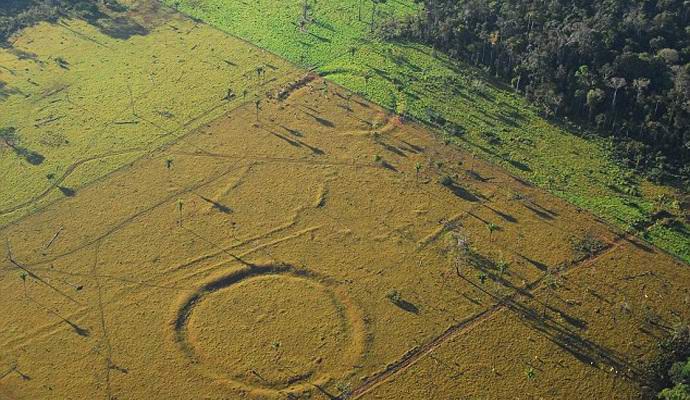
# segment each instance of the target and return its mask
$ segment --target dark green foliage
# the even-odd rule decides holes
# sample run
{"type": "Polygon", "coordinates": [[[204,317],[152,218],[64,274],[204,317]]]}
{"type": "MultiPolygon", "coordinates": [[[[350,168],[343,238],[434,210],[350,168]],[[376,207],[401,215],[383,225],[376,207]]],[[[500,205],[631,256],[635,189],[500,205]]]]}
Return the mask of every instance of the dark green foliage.
{"type": "Polygon", "coordinates": [[[671,388],[666,388],[658,395],[658,399],[663,400],[690,400],[690,387],[686,384],[679,384],[671,388]]]}
{"type": "Polygon", "coordinates": [[[690,356],[687,360],[674,363],[669,372],[669,377],[674,384],[690,384],[690,356]]]}
{"type": "Polygon", "coordinates": [[[659,394],[658,398],[664,400],[685,400],[690,399],[690,392],[687,391],[690,384],[690,329],[686,324],[677,329],[667,338],[659,344],[659,354],[647,367],[648,380],[653,386],[659,394]]]}
{"type": "Polygon", "coordinates": [[[596,254],[602,250],[606,248],[606,244],[591,234],[587,234],[583,237],[572,241],[571,246],[572,249],[578,257],[590,257],[596,254]]]}
{"type": "Polygon", "coordinates": [[[400,292],[396,290],[392,289],[386,293],[386,298],[387,296],[388,300],[395,304],[399,304],[402,300],[402,298],[400,292]]]}
{"type": "MultiPolygon", "coordinates": [[[[619,158],[631,166],[648,173],[653,180],[662,181],[672,176],[669,172],[688,174],[682,167],[690,163],[690,33],[687,28],[690,23],[690,4],[684,0],[605,0],[601,2],[553,0],[519,0],[508,2],[496,2],[485,0],[416,0],[426,6],[419,16],[390,22],[379,29],[385,37],[426,42],[454,57],[461,58],[484,68],[486,72],[504,81],[537,105],[545,117],[566,117],[599,130],[604,136],[614,135],[619,158]]],[[[436,122],[432,111],[429,119],[436,122]]]]}

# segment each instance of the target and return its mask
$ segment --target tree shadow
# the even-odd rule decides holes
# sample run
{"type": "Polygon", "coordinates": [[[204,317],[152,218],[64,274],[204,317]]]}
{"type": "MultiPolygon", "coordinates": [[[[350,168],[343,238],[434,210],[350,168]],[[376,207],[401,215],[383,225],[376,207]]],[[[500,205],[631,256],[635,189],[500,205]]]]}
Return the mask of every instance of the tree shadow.
{"type": "Polygon", "coordinates": [[[452,181],[444,185],[447,188],[456,196],[466,201],[473,202],[477,202],[481,199],[475,195],[462,187],[455,182],[452,181]]]}
{"type": "Polygon", "coordinates": [[[517,253],[517,255],[536,267],[541,271],[544,272],[548,271],[549,267],[545,264],[519,253],[517,253]]]}
{"type": "Polygon", "coordinates": [[[126,40],[134,36],[144,36],[148,34],[149,30],[132,19],[122,16],[115,17],[110,17],[98,19],[93,25],[97,27],[101,32],[115,39],[126,40]]]}
{"type": "Polygon", "coordinates": [[[285,141],[289,144],[295,147],[304,147],[310,150],[313,154],[318,155],[322,155],[326,153],[323,150],[317,147],[308,144],[301,140],[297,139],[292,139],[278,133],[272,131],[268,131],[273,135],[285,141]]]}
{"type": "Polygon", "coordinates": [[[292,135],[295,136],[299,137],[303,137],[304,135],[304,133],[300,131],[295,129],[289,128],[283,125],[281,125],[281,129],[282,128],[292,135]]]}
{"type": "Polygon", "coordinates": [[[13,149],[16,155],[22,158],[30,164],[36,166],[41,164],[45,161],[45,157],[39,153],[20,146],[14,146],[13,149]]]}
{"type": "Polygon", "coordinates": [[[495,273],[492,261],[480,254],[474,254],[472,261],[472,265],[484,272],[494,281],[516,291],[512,295],[503,296],[493,293],[468,279],[458,272],[459,277],[493,298],[513,313],[529,328],[537,332],[566,352],[570,354],[581,362],[594,368],[601,368],[612,369],[624,375],[635,382],[646,383],[644,372],[640,367],[626,360],[623,354],[585,337],[580,333],[588,329],[588,323],[584,320],[571,315],[560,308],[549,305],[538,299],[526,288],[516,287],[495,273]],[[552,317],[554,313],[564,320],[565,325],[552,317]],[[535,301],[534,305],[527,303],[535,301]]]}
{"type": "Polygon", "coordinates": [[[377,145],[378,144],[384,148],[385,150],[402,157],[407,157],[407,155],[403,151],[396,147],[387,143],[381,141],[377,141],[377,145]]]}
{"type": "Polygon", "coordinates": [[[391,303],[398,307],[399,308],[407,312],[417,315],[420,311],[418,307],[412,303],[406,300],[399,298],[395,299],[391,299],[391,303]]]}
{"type": "Polygon", "coordinates": [[[0,80],[0,102],[4,101],[5,100],[10,96],[16,94],[21,94],[23,93],[19,90],[8,86],[6,82],[0,80]]]}
{"type": "Polygon", "coordinates": [[[408,149],[407,150],[413,153],[417,154],[424,153],[425,149],[423,147],[416,145],[410,143],[404,140],[401,140],[401,141],[404,145],[408,147],[408,149]]]}
{"type": "Polygon", "coordinates": [[[536,215],[541,218],[547,220],[554,220],[555,216],[545,210],[541,210],[528,204],[523,204],[524,206],[525,207],[531,211],[536,215]]]}
{"type": "Polygon", "coordinates": [[[497,210],[487,205],[484,206],[506,221],[512,223],[517,223],[518,221],[516,218],[511,215],[497,210]]]}
{"type": "Polygon", "coordinates": [[[58,186],[58,188],[63,195],[67,197],[73,197],[76,195],[76,191],[73,189],[68,187],[62,186],[58,186]]]}
{"type": "Polygon", "coordinates": [[[530,167],[526,164],[512,159],[506,159],[508,158],[504,159],[510,164],[516,168],[524,172],[530,172],[532,171],[530,167]]]}
{"type": "Polygon", "coordinates": [[[399,171],[396,167],[388,162],[389,161],[382,160],[380,163],[382,167],[388,170],[398,173],[399,171]]]}
{"type": "MultiPolygon", "coordinates": [[[[553,343],[580,361],[594,368],[609,367],[620,373],[637,382],[645,382],[643,371],[625,359],[623,355],[618,353],[612,349],[584,337],[577,332],[561,324],[550,317],[514,299],[510,299],[505,302],[506,307],[513,312],[530,328],[540,333],[553,343]]],[[[584,330],[587,326],[586,321],[571,317],[566,319],[567,313],[552,307],[547,307],[553,312],[557,313],[578,330],[584,330]]]]}
{"type": "Polygon", "coordinates": [[[131,18],[125,15],[115,15],[118,14],[123,14],[127,11],[127,7],[114,1],[109,1],[106,6],[108,10],[105,12],[94,3],[84,2],[77,3],[74,8],[74,11],[79,17],[95,27],[102,33],[112,38],[122,40],[126,40],[134,36],[143,36],[149,33],[148,29],[131,18]]]}
{"type": "Polygon", "coordinates": [[[311,113],[307,112],[307,116],[308,115],[315,119],[318,123],[322,125],[330,128],[334,128],[335,124],[331,121],[327,119],[323,118],[311,113]]]}
{"type": "Polygon", "coordinates": [[[198,194],[196,195],[206,202],[212,205],[212,208],[217,210],[224,214],[228,214],[232,213],[232,209],[229,207],[221,203],[208,198],[198,194]]]}

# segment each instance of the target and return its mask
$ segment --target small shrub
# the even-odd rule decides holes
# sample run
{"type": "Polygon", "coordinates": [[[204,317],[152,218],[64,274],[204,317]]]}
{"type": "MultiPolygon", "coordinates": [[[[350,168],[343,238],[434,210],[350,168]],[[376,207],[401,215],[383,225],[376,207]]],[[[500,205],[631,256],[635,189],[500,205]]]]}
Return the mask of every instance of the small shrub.
{"type": "Polygon", "coordinates": [[[583,238],[576,240],[571,241],[571,247],[577,256],[582,257],[590,257],[597,253],[606,248],[606,244],[592,234],[588,232],[583,238]]]}
{"type": "Polygon", "coordinates": [[[400,293],[398,290],[392,289],[386,293],[386,298],[387,298],[394,304],[399,304],[402,302],[402,298],[400,293]]]}
{"type": "Polygon", "coordinates": [[[536,378],[536,372],[533,367],[528,367],[526,370],[526,375],[528,380],[531,381],[535,380],[536,378]]]}
{"type": "Polygon", "coordinates": [[[499,260],[496,265],[498,272],[502,275],[503,275],[508,272],[509,267],[509,263],[503,260],[499,260]]]}

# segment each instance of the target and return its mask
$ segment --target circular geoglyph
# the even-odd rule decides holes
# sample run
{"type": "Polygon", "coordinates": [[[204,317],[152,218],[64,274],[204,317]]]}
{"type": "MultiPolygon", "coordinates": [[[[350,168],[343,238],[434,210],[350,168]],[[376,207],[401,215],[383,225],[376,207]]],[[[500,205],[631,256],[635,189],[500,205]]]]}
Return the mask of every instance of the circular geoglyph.
{"type": "Polygon", "coordinates": [[[175,326],[177,341],[201,371],[217,380],[233,382],[246,387],[274,390],[294,389],[343,377],[361,357],[364,338],[361,318],[345,296],[314,275],[297,271],[288,266],[270,266],[250,269],[212,281],[204,286],[186,301],[178,312],[175,326]]]}

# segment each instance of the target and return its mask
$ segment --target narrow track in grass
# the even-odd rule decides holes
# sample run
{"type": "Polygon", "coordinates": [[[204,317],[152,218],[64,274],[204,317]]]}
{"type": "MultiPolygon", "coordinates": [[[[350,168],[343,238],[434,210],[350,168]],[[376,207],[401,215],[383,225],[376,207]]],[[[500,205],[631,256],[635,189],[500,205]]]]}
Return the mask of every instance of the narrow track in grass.
{"type": "MultiPolygon", "coordinates": [[[[338,400],[358,399],[411,367],[421,360],[430,355],[442,345],[455,337],[465,333],[502,310],[511,310],[511,305],[515,299],[521,296],[529,296],[542,287],[547,273],[543,274],[540,278],[529,284],[523,289],[503,297],[499,297],[459,274],[459,277],[486,294],[497,300],[492,306],[466,319],[455,324],[447,329],[441,334],[426,344],[413,348],[385,369],[367,380],[348,394],[338,396],[338,400]]],[[[609,245],[597,252],[573,262],[558,272],[563,273],[592,264],[601,258],[615,251],[629,239],[625,234],[618,237],[609,245]]]]}

